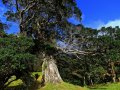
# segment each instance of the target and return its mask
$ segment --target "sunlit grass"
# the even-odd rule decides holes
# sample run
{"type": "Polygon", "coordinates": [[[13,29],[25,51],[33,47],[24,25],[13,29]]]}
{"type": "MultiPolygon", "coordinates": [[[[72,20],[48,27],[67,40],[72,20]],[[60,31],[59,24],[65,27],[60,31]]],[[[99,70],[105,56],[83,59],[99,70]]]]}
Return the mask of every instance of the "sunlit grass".
{"type": "Polygon", "coordinates": [[[31,73],[34,77],[35,74],[39,74],[37,75],[42,76],[42,72],[33,72],[31,73]]]}
{"type": "Polygon", "coordinates": [[[22,85],[23,84],[22,80],[18,79],[19,80],[15,80],[17,78],[14,76],[12,76],[8,81],[6,84],[13,80],[14,80],[16,81],[14,81],[8,85],[8,86],[12,87],[10,86],[15,86],[22,85]]]}
{"type": "Polygon", "coordinates": [[[63,82],[59,84],[53,85],[54,84],[50,84],[50,83],[43,87],[39,89],[36,90],[87,90],[89,89],[85,88],[71,84],[63,82]]]}
{"type": "Polygon", "coordinates": [[[120,90],[120,83],[107,83],[109,84],[104,84],[96,85],[92,87],[90,87],[90,90],[120,90]]]}

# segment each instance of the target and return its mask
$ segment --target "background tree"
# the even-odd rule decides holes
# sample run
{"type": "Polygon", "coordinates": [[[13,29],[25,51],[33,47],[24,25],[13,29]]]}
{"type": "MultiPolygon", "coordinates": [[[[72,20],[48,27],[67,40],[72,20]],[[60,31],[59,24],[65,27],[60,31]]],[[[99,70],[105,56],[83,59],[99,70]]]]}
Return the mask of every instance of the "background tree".
{"type": "MultiPolygon", "coordinates": [[[[63,41],[65,41],[65,45],[66,47],[61,50],[66,54],[70,54],[66,57],[72,58],[68,60],[70,60],[70,62],[66,62],[66,64],[70,65],[70,66],[65,67],[60,64],[59,66],[65,68],[67,73],[69,72],[69,78],[67,78],[64,74],[61,74],[65,76],[62,77],[64,77],[71,81],[69,82],[75,83],[74,81],[75,79],[77,84],[81,84],[83,85],[87,84],[88,85],[92,85],[95,83],[108,82],[106,81],[116,82],[117,79],[119,75],[118,76],[119,62],[119,39],[116,37],[119,37],[119,27],[115,27],[115,28],[110,27],[106,28],[104,27],[99,30],[97,30],[90,28],[86,28],[81,25],[76,25],[78,26],[73,26],[73,28],[71,28],[71,32],[69,32],[68,37],[63,41]],[[74,80],[71,80],[70,79],[70,77],[74,78],[74,80]],[[78,80],[85,81],[80,83],[80,81],[76,81],[78,80]],[[72,68],[72,64],[74,65],[72,68]],[[72,61],[73,59],[74,63],[72,61]],[[73,67],[76,66],[76,68],[73,67]],[[66,68],[68,67],[70,68],[66,68]],[[117,72],[117,76],[116,74],[117,72]],[[75,73],[72,73],[73,72],[75,73]]],[[[63,69],[62,73],[65,73],[63,69]]]]}

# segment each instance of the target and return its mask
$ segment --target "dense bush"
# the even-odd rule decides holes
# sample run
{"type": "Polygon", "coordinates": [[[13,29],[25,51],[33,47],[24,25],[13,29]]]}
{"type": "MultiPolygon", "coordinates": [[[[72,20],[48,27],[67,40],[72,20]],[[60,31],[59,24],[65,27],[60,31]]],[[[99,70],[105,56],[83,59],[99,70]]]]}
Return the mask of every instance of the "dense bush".
{"type": "Polygon", "coordinates": [[[23,37],[18,37],[14,35],[7,35],[6,33],[6,37],[4,34],[5,37],[1,37],[0,40],[0,88],[4,88],[6,86],[5,82],[6,83],[12,75],[15,75],[17,80],[18,79],[20,78],[24,81],[23,82],[27,83],[27,82],[26,78],[30,76],[30,71],[32,70],[34,62],[36,58],[36,56],[30,53],[31,51],[31,47],[34,46],[33,40],[31,38],[23,37]]]}

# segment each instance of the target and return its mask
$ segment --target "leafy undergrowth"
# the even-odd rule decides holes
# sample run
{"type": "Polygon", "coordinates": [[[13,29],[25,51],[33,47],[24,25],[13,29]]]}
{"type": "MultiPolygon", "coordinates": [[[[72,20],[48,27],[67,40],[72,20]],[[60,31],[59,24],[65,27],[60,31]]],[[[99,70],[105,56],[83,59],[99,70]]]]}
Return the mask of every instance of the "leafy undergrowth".
{"type": "Polygon", "coordinates": [[[88,90],[120,90],[120,83],[108,83],[106,84],[102,84],[96,85],[92,87],[88,87],[91,88],[88,90]]]}

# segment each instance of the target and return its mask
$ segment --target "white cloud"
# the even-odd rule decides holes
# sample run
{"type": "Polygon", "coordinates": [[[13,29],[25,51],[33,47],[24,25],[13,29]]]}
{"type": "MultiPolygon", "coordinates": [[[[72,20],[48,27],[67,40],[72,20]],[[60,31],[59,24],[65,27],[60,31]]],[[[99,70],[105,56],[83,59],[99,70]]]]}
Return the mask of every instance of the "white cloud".
{"type": "Polygon", "coordinates": [[[111,21],[106,24],[105,27],[109,27],[110,26],[115,27],[116,26],[120,26],[120,19],[112,21],[111,21]]]}
{"type": "Polygon", "coordinates": [[[91,21],[85,25],[87,27],[91,27],[97,29],[98,29],[105,24],[104,22],[100,20],[95,20],[97,21],[91,21]]]}
{"type": "Polygon", "coordinates": [[[97,28],[98,29],[99,29],[104,26],[105,27],[109,27],[109,26],[113,27],[118,26],[120,27],[120,19],[115,19],[117,20],[108,21],[108,23],[99,25],[97,28]]]}

